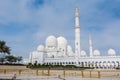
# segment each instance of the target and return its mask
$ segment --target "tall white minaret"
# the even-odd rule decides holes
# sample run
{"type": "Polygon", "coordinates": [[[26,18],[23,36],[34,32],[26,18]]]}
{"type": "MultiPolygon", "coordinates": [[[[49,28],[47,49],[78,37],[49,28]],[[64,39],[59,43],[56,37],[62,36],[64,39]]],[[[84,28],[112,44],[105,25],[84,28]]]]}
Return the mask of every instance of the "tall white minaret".
{"type": "Polygon", "coordinates": [[[80,28],[79,19],[79,15],[78,6],[76,7],[75,16],[75,53],[76,53],[79,58],[80,56],[80,28]]]}
{"type": "Polygon", "coordinates": [[[92,43],[92,39],[90,33],[89,35],[89,47],[90,57],[93,57],[93,52],[92,43]]]}

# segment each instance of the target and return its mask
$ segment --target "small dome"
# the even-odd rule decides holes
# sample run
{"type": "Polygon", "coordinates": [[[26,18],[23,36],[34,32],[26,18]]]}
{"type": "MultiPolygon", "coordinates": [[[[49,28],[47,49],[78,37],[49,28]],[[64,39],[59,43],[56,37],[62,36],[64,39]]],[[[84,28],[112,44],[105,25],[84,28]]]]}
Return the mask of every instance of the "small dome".
{"type": "Polygon", "coordinates": [[[40,45],[37,47],[37,51],[44,51],[44,46],[42,45],[40,45]]]}
{"type": "Polygon", "coordinates": [[[86,57],[87,55],[85,51],[83,49],[81,52],[81,57],[86,57]]]}
{"type": "Polygon", "coordinates": [[[52,36],[48,36],[48,38],[46,40],[46,46],[49,47],[56,47],[57,45],[57,40],[55,36],[51,35],[52,36]]]}
{"type": "Polygon", "coordinates": [[[98,50],[94,50],[94,51],[93,55],[96,56],[100,56],[100,51],[98,50]]]}
{"type": "Polygon", "coordinates": [[[115,56],[116,54],[115,50],[113,49],[109,49],[108,51],[108,55],[111,56],[115,56]]]}
{"type": "Polygon", "coordinates": [[[66,45],[67,44],[67,40],[63,37],[61,36],[57,38],[58,44],[61,45],[66,45]]]}

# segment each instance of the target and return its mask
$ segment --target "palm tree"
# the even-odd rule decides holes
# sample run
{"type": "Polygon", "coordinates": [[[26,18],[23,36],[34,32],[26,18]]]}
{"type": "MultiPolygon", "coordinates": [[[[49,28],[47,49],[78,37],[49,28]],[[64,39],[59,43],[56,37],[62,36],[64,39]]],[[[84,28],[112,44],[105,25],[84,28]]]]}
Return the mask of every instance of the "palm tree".
{"type": "Polygon", "coordinates": [[[7,46],[5,41],[1,41],[0,39],[0,53],[5,53],[10,54],[10,47],[7,46]]]}

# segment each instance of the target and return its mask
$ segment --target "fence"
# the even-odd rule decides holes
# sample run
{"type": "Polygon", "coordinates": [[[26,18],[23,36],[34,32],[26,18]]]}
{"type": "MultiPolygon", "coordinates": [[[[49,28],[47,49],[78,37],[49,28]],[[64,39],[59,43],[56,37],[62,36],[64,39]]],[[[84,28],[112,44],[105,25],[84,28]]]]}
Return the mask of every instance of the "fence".
{"type": "Polygon", "coordinates": [[[42,76],[61,76],[65,77],[70,76],[79,76],[83,78],[98,78],[105,77],[109,78],[113,77],[111,78],[115,77],[116,79],[116,77],[120,78],[120,70],[40,70],[26,69],[0,69],[0,74],[14,74],[23,75],[27,75],[42,76]]]}

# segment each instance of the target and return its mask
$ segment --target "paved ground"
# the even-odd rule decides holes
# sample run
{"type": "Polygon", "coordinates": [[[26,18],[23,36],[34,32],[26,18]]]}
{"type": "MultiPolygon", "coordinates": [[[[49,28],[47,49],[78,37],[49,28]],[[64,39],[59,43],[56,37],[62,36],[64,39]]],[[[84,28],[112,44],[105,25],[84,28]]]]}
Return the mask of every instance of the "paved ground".
{"type": "Polygon", "coordinates": [[[16,75],[16,80],[116,80],[120,80],[120,70],[95,70],[95,69],[93,70],[84,70],[84,74],[85,78],[80,77],[82,76],[82,74],[80,70],[66,70],[65,74],[66,76],[65,78],[63,75],[63,70],[51,70],[50,72],[50,76],[46,76],[47,73],[48,75],[48,70],[44,70],[44,75],[43,77],[42,74],[43,76],[42,72],[43,70],[39,70],[38,73],[39,76],[36,76],[36,70],[28,69],[24,66],[3,66],[5,65],[1,66],[0,64],[0,80],[11,80],[15,73],[16,75]],[[100,79],[98,78],[87,78],[85,77],[90,77],[90,71],[91,71],[91,75],[94,77],[98,76],[98,71],[100,71],[101,77],[100,79]],[[19,70],[22,70],[21,74],[19,74],[19,70]],[[5,73],[4,69],[5,70],[6,68],[6,75],[5,73]],[[62,76],[59,76],[60,75],[62,76]]]}
{"type": "MultiPolygon", "coordinates": [[[[94,78],[82,78],[79,76],[71,76],[73,77],[69,76],[65,77],[61,76],[36,76],[22,75],[23,76],[20,75],[15,76],[17,77],[16,80],[120,80],[120,78],[100,78],[102,79],[94,78]]],[[[15,75],[9,74],[5,74],[7,75],[1,74],[0,75],[0,80],[4,79],[2,80],[8,80],[13,79],[11,78],[15,75]]]]}

